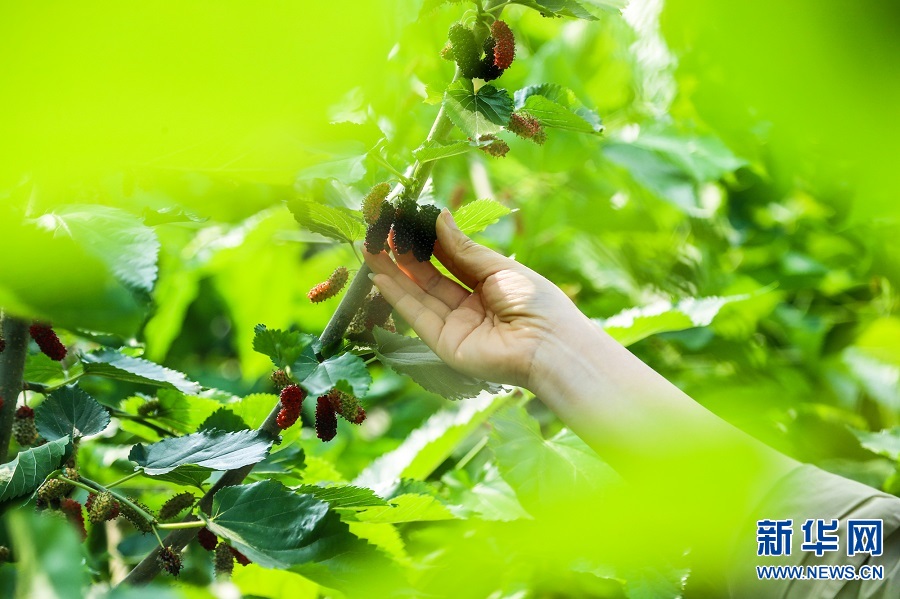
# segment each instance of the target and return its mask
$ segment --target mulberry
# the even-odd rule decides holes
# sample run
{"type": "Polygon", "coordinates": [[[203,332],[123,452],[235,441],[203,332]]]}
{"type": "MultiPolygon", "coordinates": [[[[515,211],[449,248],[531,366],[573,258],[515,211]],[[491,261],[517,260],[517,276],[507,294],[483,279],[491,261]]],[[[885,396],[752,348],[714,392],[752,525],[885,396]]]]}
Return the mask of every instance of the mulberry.
{"type": "Polygon", "coordinates": [[[33,445],[38,440],[38,432],[34,420],[34,411],[29,407],[23,405],[16,410],[13,421],[12,428],[12,435],[20,446],[25,447],[33,445]]]}
{"type": "Polygon", "coordinates": [[[44,482],[38,489],[37,493],[38,499],[46,503],[53,505],[58,501],[63,498],[74,490],[74,485],[63,479],[57,478],[53,478],[44,482]]]}
{"type": "Polygon", "coordinates": [[[283,389],[280,395],[281,409],[277,416],[276,422],[280,429],[285,429],[293,425],[299,417],[301,412],[302,402],[306,395],[305,391],[296,385],[289,385],[283,389]]]}
{"type": "Polygon", "coordinates": [[[85,507],[88,512],[88,517],[91,523],[96,524],[112,520],[118,517],[120,510],[119,504],[109,492],[103,492],[99,494],[90,494],[87,501],[85,503],[85,507]]]}
{"type": "Polygon", "coordinates": [[[82,505],[73,499],[65,498],[60,501],[60,510],[66,515],[67,519],[75,525],[79,532],[83,541],[87,537],[84,523],[84,519],[82,505]]]}
{"type": "Polygon", "coordinates": [[[356,397],[336,389],[332,389],[327,396],[334,412],[338,413],[346,420],[354,424],[360,424],[366,419],[366,414],[359,401],[356,397]]]}
{"type": "Polygon", "coordinates": [[[488,154],[494,157],[504,157],[508,153],[510,149],[508,145],[505,141],[501,140],[494,135],[490,134],[486,134],[479,137],[478,141],[483,142],[491,142],[486,145],[479,146],[479,149],[488,154]]]}
{"type": "Polygon", "coordinates": [[[337,267],[327,280],[314,286],[307,294],[310,301],[314,303],[318,303],[336,296],[343,288],[349,277],[349,271],[344,267],[337,267]]]}
{"type": "Polygon", "coordinates": [[[217,537],[208,528],[204,527],[198,530],[197,538],[199,545],[210,552],[216,548],[218,541],[217,537]]]}
{"type": "Polygon", "coordinates": [[[489,36],[483,41],[483,51],[484,55],[480,64],[479,77],[485,81],[491,81],[500,77],[504,71],[494,63],[495,41],[493,37],[489,36]]]}
{"type": "MultiPolygon", "coordinates": [[[[135,528],[143,533],[149,533],[152,529],[152,524],[142,515],[133,509],[128,504],[122,503],[120,506],[120,514],[127,519],[135,528]]],[[[133,498],[129,498],[129,501],[134,504],[145,512],[152,515],[151,510],[145,505],[139,501],[133,498]]]]}
{"type": "Polygon", "coordinates": [[[409,196],[404,196],[400,201],[397,207],[393,225],[393,247],[398,254],[404,254],[409,252],[412,248],[414,243],[416,222],[416,216],[418,212],[418,208],[415,199],[409,196]]]}
{"type": "Polygon", "coordinates": [[[450,29],[448,35],[451,46],[452,55],[462,76],[466,78],[471,79],[479,76],[482,65],[480,58],[481,53],[478,47],[472,30],[459,23],[455,23],[450,29]]]}
{"type": "Polygon", "coordinates": [[[387,182],[374,185],[363,200],[362,206],[362,210],[365,221],[369,226],[377,222],[381,214],[386,198],[390,191],[390,186],[387,182]]]}
{"type": "Polygon", "coordinates": [[[184,492],[175,495],[167,500],[161,507],[158,514],[159,520],[166,521],[174,519],[186,509],[192,506],[195,501],[194,495],[189,492],[184,492]]]}
{"type": "Polygon", "coordinates": [[[317,437],[326,443],[335,437],[337,430],[337,421],[334,409],[328,395],[318,397],[315,418],[315,426],[317,437]]]}
{"type": "Polygon", "coordinates": [[[512,114],[509,122],[506,128],[518,136],[533,141],[541,146],[546,140],[546,132],[540,122],[536,118],[524,113],[518,112],[512,114]]]}
{"type": "Polygon", "coordinates": [[[230,548],[227,544],[220,542],[215,548],[214,565],[216,575],[230,576],[234,567],[234,556],[230,548]]]}
{"type": "Polygon", "coordinates": [[[276,370],[271,374],[271,379],[276,388],[282,389],[293,383],[291,379],[284,370],[276,370]]]}
{"type": "Polygon", "coordinates": [[[419,262],[425,262],[430,260],[437,238],[436,233],[436,223],[437,219],[440,214],[440,209],[433,205],[422,205],[419,209],[416,221],[416,233],[413,246],[413,254],[419,262]]]}
{"type": "Polygon", "coordinates": [[[389,201],[383,200],[377,220],[368,226],[364,243],[366,251],[371,254],[378,254],[384,249],[394,218],[394,211],[389,201]]]}
{"type": "Polygon", "coordinates": [[[364,309],[364,325],[366,330],[371,330],[377,326],[381,326],[385,324],[388,319],[391,315],[392,307],[380,293],[375,293],[367,303],[364,309]]]}
{"type": "Polygon", "coordinates": [[[493,61],[495,66],[502,70],[509,68],[515,56],[515,43],[514,36],[508,25],[504,21],[496,20],[491,26],[491,36],[495,41],[493,49],[493,61]]]}
{"type": "Polygon", "coordinates": [[[231,552],[236,560],[240,565],[245,566],[253,562],[243,554],[232,547],[230,547],[231,552]]]}
{"type": "Polygon", "coordinates": [[[173,576],[177,577],[182,569],[182,562],[180,553],[171,546],[167,546],[160,549],[157,556],[157,561],[160,567],[173,576]]]}
{"type": "Polygon", "coordinates": [[[147,401],[139,406],[137,410],[138,415],[146,417],[158,415],[160,411],[161,405],[159,400],[154,398],[147,401]]]}
{"type": "Polygon", "coordinates": [[[56,334],[50,326],[42,323],[33,323],[30,328],[30,332],[31,336],[35,341],[42,352],[50,358],[57,361],[63,360],[67,354],[66,348],[61,342],[56,334]]]}

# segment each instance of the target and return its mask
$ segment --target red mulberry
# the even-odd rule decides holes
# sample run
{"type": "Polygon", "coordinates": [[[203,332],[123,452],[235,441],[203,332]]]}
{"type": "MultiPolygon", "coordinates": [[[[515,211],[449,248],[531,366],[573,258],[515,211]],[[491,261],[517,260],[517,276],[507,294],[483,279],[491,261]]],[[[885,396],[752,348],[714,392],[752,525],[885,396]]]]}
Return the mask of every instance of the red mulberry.
{"type": "Polygon", "coordinates": [[[349,271],[344,267],[337,267],[327,280],[314,286],[307,294],[310,301],[314,303],[318,303],[336,296],[344,287],[349,277],[349,271]]]}
{"type": "Polygon", "coordinates": [[[167,546],[160,549],[157,556],[157,561],[161,568],[173,576],[177,577],[182,569],[182,560],[179,552],[175,550],[172,546],[167,546]]]}
{"type": "Polygon", "coordinates": [[[513,113],[507,126],[507,129],[522,138],[529,139],[541,146],[546,140],[546,133],[540,122],[535,118],[527,114],[521,113],[513,113]]]}
{"type": "Polygon", "coordinates": [[[356,397],[336,389],[332,389],[327,396],[334,411],[353,424],[360,424],[366,419],[366,414],[359,401],[356,397]]]}
{"type": "Polygon", "coordinates": [[[84,524],[84,519],[82,505],[73,499],[65,498],[60,501],[60,510],[66,515],[67,519],[75,525],[81,536],[82,541],[86,538],[86,532],[84,524]]]}
{"type": "Polygon", "coordinates": [[[16,410],[13,421],[12,428],[12,434],[18,444],[22,447],[27,447],[32,445],[38,440],[38,432],[34,420],[34,411],[29,407],[23,405],[16,410]]]}
{"type": "Polygon", "coordinates": [[[298,385],[289,385],[283,389],[280,396],[281,408],[277,416],[276,422],[280,429],[286,429],[293,425],[300,417],[302,402],[306,394],[298,385]]]}
{"type": "Polygon", "coordinates": [[[271,374],[271,379],[276,388],[282,389],[293,383],[291,379],[284,370],[276,370],[271,374]]]}
{"type": "Polygon", "coordinates": [[[243,554],[232,547],[230,547],[231,552],[236,560],[240,565],[245,566],[253,562],[243,554]]]}
{"type": "Polygon", "coordinates": [[[390,186],[387,182],[374,185],[363,200],[362,206],[362,210],[365,221],[369,226],[376,223],[380,216],[387,196],[390,191],[390,186]]]}
{"type": "Polygon", "coordinates": [[[391,204],[387,201],[383,200],[377,220],[368,226],[364,243],[366,251],[371,254],[378,254],[384,249],[394,218],[394,210],[391,204]]]}
{"type": "Polygon", "coordinates": [[[161,507],[158,514],[159,520],[166,521],[174,519],[186,509],[192,506],[195,501],[194,495],[189,492],[184,492],[175,495],[166,501],[161,507]]]}
{"type": "Polygon", "coordinates": [[[91,523],[96,524],[115,519],[119,514],[120,511],[119,504],[109,492],[103,492],[98,495],[93,493],[89,495],[88,499],[85,503],[85,507],[88,512],[88,517],[91,523]]]}
{"type": "Polygon", "coordinates": [[[221,542],[215,547],[214,564],[215,574],[223,576],[230,576],[234,567],[234,556],[227,544],[221,542]]]}
{"type": "Polygon", "coordinates": [[[514,36],[508,25],[504,21],[496,20],[491,26],[491,36],[495,41],[493,52],[493,60],[495,65],[502,70],[509,68],[515,56],[515,43],[514,36]]]}
{"type": "Polygon", "coordinates": [[[30,328],[30,334],[35,341],[42,352],[50,358],[57,361],[63,360],[67,354],[67,350],[51,327],[48,325],[40,323],[34,323],[30,328]]]}
{"type": "Polygon", "coordinates": [[[316,411],[315,426],[317,437],[326,442],[334,438],[337,431],[337,419],[331,402],[328,395],[318,397],[316,411]]]}
{"type": "Polygon", "coordinates": [[[218,541],[217,536],[211,532],[208,528],[204,527],[198,530],[197,538],[199,545],[210,552],[216,548],[218,541]]]}

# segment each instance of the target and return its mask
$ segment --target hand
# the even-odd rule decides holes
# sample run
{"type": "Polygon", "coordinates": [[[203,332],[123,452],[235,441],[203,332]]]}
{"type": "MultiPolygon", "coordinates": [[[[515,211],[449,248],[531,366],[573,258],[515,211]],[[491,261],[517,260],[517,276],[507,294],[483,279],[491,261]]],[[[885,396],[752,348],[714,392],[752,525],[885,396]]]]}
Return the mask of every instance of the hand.
{"type": "Polygon", "coordinates": [[[442,274],[431,262],[418,262],[411,253],[396,256],[396,264],[385,251],[378,255],[366,254],[366,261],[374,273],[373,282],[387,300],[441,359],[460,372],[495,382],[531,387],[541,349],[566,335],[578,334],[588,321],[559,289],[543,277],[515,261],[474,242],[459,230],[448,211],[444,210],[437,220],[437,242],[434,253],[440,262],[469,289],[442,274]]]}

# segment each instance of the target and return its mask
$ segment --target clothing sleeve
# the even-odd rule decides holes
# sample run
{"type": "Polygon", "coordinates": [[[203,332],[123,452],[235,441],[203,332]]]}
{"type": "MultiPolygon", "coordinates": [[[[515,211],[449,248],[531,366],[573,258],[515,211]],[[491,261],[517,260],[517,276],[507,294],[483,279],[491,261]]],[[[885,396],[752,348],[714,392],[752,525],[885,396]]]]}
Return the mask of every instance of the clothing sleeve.
{"type": "Polygon", "coordinates": [[[735,555],[726,582],[730,597],[743,598],[769,597],[789,599],[812,598],[819,599],[900,598],[900,498],[878,491],[873,488],[805,464],[793,470],[779,481],[755,511],[745,533],[740,535],[735,545],[735,555]],[[805,574],[807,566],[852,566],[858,574],[861,566],[883,566],[884,576],[881,580],[773,579],[759,579],[757,566],[800,566],[805,574]],[[762,557],[757,555],[759,546],[756,534],[756,520],[792,520],[793,537],[790,555],[762,557]],[[862,552],[848,557],[848,521],[855,519],[883,520],[883,550],[879,557],[862,552]],[[800,550],[804,539],[801,526],[809,519],[839,520],[838,548],[819,557],[812,551],[800,550]]]}

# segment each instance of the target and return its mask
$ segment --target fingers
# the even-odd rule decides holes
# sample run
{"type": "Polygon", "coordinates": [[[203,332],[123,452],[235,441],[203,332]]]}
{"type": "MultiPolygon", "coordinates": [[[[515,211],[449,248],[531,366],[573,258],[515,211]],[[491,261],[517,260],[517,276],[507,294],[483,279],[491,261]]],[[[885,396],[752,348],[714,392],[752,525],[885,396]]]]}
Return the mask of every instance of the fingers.
{"type": "MultiPolygon", "coordinates": [[[[435,350],[444,326],[444,319],[414,296],[401,287],[396,278],[386,274],[378,273],[370,276],[375,285],[385,298],[389,302],[405,321],[409,323],[420,337],[431,349],[435,350]]],[[[406,276],[401,273],[402,278],[408,280],[406,276]]]]}
{"type": "Polygon", "coordinates": [[[459,229],[449,212],[445,208],[440,215],[437,221],[436,229],[439,248],[435,252],[442,264],[462,282],[472,288],[492,274],[509,267],[515,262],[486,247],[474,242],[459,229]]]}
{"type": "MultiPolygon", "coordinates": [[[[376,274],[384,274],[392,280],[396,287],[406,294],[411,296],[419,303],[423,305],[443,319],[450,313],[451,308],[439,298],[428,294],[404,273],[398,267],[385,251],[377,255],[366,254],[365,258],[367,263],[376,274]]],[[[382,293],[391,304],[396,306],[386,294],[382,293]]]]}
{"type": "Polygon", "coordinates": [[[439,299],[451,309],[455,309],[470,295],[469,291],[447,277],[430,262],[419,262],[411,252],[399,255],[395,254],[397,264],[402,271],[417,283],[420,288],[439,299]]]}

